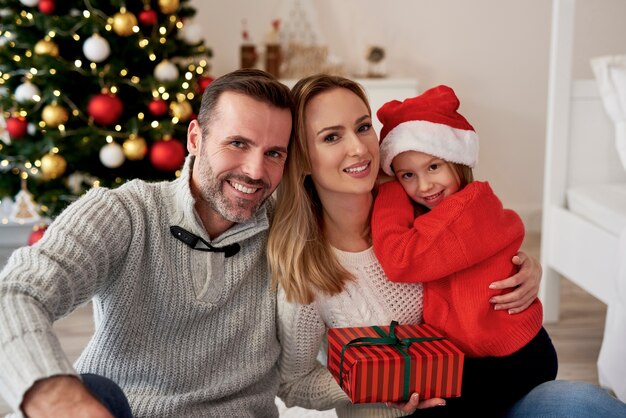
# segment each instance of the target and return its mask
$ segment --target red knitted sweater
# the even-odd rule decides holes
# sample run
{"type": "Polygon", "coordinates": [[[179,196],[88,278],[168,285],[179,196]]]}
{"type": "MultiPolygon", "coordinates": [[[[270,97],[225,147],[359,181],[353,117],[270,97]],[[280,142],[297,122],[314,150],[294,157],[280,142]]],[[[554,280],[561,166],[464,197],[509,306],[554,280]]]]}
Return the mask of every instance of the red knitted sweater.
{"type": "Polygon", "coordinates": [[[395,181],[380,185],[372,216],[372,234],[375,253],[389,279],[395,282],[424,282],[424,321],[437,328],[470,357],[505,356],[518,350],[535,337],[542,325],[542,306],[538,298],[522,313],[509,315],[506,310],[496,311],[488,300],[503,291],[489,289],[489,283],[509,277],[517,270],[510,260],[518,252],[524,237],[524,225],[516,213],[503,207],[487,182],[472,182],[460,191],[448,197],[428,213],[415,218],[412,203],[400,184],[395,181]]]}

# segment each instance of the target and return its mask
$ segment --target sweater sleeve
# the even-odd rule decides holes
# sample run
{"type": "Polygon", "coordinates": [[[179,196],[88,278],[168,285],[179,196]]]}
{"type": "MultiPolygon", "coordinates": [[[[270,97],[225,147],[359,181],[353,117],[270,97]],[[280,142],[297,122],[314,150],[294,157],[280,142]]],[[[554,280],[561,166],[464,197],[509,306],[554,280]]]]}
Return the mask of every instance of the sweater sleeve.
{"type": "Polygon", "coordinates": [[[315,304],[305,305],[288,302],[283,291],[279,288],[278,299],[278,327],[279,337],[282,349],[279,361],[279,368],[281,380],[279,396],[288,407],[297,406],[305,408],[321,410],[334,408],[350,404],[350,400],[339,386],[326,367],[320,363],[317,359],[326,329],[315,304]]]}
{"type": "Polygon", "coordinates": [[[114,194],[101,189],[94,189],[66,209],[48,228],[43,237],[37,244],[17,249],[10,257],[5,267],[0,273],[0,391],[14,410],[18,409],[24,394],[37,380],[60,374],[77,374],[61,347],[52,327],[54,321],[68,314],[109,285],[118,261],[124,256],[132,231],[127,211],[114,194]]]}
{"type": "Polygon", "coordinates": [[[512,241],[523,241],[524,228],[519,216],[512,211],[503,209],[502,204],[486,182],[472,182],[460,191],[450,196],[426,214],[414,218],[412,202],[398,182],[391,182],[381,185],[374,206],[372,217],[372,236],[375,253],[389,279],[395,282],[425,282],[440,279],[467,268],[486,259],[510,245],[512,241]]]}

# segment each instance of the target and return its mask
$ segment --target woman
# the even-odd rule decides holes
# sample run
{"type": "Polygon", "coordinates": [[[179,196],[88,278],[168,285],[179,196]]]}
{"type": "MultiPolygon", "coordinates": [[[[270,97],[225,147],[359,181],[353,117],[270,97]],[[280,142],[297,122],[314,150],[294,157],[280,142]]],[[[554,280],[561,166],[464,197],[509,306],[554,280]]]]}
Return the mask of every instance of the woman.
{"type": "MultiPolygon", "coordinates": [[[[408,415],[418,409],[417,416],[433,416],[446,411],[444,399],[431,399],[419,402],[415,393],[407,404],[398,404],[391,408],[383,404],[363,404],[353,405],[318,358],[323,362],[326,350],[325,331],[331,327],[379,325],[395,320],[401,323],[421,323],[422,289],[420,284],[396,284],[388,281],[373,253],[370,232],[370,214],[374,198],[373,191],[379,168],[378,138],[371,125],[371,112],[364,92],[355,82],[339,77],[317,75],[300,80],[292,90],[296,104],[294,119],[295,139],[291,144],[284,177],[278,190],[277,208],[268,243],[268,253],[274,281],[278,286],[279,337],[283,348],[280,361],[281,385],[279,396],[288,404],[314,409],[336,408],[339,417],[360,416],[387,417],[408,415]]],[[[536,298],[541,266],[521,253],[515,262],[524,266],[517,275],[495,283],[499,289],[518,288],[491,301],[497,309],[508,309],[512,314],[523,310],[536,298]]],[[[559,415],[567,406],[582,398],[578,393],[589,392],[589,388],[578,385],[562,390],[547,383],[538,387],[510,410],[512,416],[541,411],[559,415]],[[563,402],[549,402],[555,398],[563,402]]],[[[489,399],[487,393],[484,400],[488,411],[489,399]]],[[[579,405],[576,412],[586,411],[579,405]]],[[[590,405],[584,399],[581,405],[590,405]]]]}

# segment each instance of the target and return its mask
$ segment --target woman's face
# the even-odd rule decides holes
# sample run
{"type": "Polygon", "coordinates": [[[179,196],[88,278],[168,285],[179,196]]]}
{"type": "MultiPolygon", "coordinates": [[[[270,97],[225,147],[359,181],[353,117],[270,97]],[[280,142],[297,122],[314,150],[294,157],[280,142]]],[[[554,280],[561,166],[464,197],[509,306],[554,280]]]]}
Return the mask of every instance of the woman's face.
{"type": "Polygon", "coordinates": [[[367,107],[357,95],[344,88],[337,88],[320,94],[309,101],[305,108],[306,140],[311,166],[311,177],[320,196],[337,193],[344,194],[355,194],[370,193],[374,186],[379,168],[379,144],[367,107]]]}

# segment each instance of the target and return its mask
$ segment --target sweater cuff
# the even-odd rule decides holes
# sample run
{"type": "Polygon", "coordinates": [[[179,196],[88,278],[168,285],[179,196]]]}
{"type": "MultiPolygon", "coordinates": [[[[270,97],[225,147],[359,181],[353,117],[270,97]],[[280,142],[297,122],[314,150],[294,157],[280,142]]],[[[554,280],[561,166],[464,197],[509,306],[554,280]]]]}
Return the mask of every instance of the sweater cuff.
{"type": "Polygon", "coordinates": [[[50,331],[43,339],[39,332],[30,332],[10,341],[2,343],[3,347],[0,352],[0,367],[2,371],[0,383],[0,391],[8,404],[15,411],[19,411],[25,393],[39,380],[58,375],[68,375],[79,376],[63,352],[55,335],[50,331]]]}

